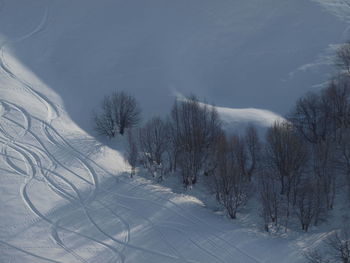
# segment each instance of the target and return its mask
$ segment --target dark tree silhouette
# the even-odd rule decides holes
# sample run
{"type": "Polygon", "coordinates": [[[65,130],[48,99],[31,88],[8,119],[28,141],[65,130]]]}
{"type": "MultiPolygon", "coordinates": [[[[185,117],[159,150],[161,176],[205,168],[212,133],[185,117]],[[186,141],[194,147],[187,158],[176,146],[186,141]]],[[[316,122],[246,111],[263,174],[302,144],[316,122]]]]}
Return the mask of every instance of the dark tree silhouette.
{"type": "Polygon", "coordinates": [[[164,173],[170,169],[166,168],[169,166],[168,162],[170,162],[166,160],[167,155],[166,152],[169,145],[169,136],[168,127],[162,119],[158,117],[154,117],[145,124],[139,131],[139,138],[140,150],[143,157],[143,161],[144,165],[147,169],[154,177],[158,177],[159,180],[162,180],[164,173]]]}
{"type": "Polygon", "coordinates": [[[138,124],[140,120],[140,115],[141,111],[134,97],[123,92],[115,92],[111,95],[105,97],[102,103],[102,113],[99,115],[95,115],[95,128],[98,133],[102,135],[106,136],[110,138],[115,137],[117,133],[123,135],[126,129],[131,128],[138,124]]]}
{"type": "Polygon", "coordinates": [[[340,69],[345,70],[347,74],[350,74],[350,43],[349,41],[345,43],[337,50],[336,55],[336,64],[340,69]]]}
{"type": "Polygon", "coordinates": [[[221,123],[217,112],[213,106],[209,106],[205,104],[200,103],[196,97],[192,96],[187,99],[182,101],[176,101],[172,109],[171,116],[171,132],[174,142],[174,148],[176,152],[176,163],[183,177],[183,182],[186,187],[190,187],[195,184],[200,173],[204,174],[211,168],[206,167],[207,163],[214,148],[219,134],[221,134],[221,123]]]}

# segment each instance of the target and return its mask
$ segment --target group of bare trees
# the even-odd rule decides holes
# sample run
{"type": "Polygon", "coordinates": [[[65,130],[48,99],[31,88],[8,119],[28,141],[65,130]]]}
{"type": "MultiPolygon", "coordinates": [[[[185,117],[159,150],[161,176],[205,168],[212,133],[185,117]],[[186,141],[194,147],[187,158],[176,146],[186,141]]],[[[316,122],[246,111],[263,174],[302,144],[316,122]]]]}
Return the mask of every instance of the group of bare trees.
{"type": "Polygon", "coordinates": [[[192,96],[183,101],[176,101],[172,109],[169,120],[169,126],[171,130],[174,157],[175,165],[174,165],[178,170],[183,178],[183,182],[186,187],[190,187],[197,182],[198,176],[202,174],[208,174],[212,172],[215,167],[211,158],[217,144],[218,138],[222,132],[221,127],[221,123],[217,112],[214,107],[199,102],[196,97],[192,96]]]}
{"type": "Polygon", "coordinates": [[[336,79],[332,80],[327,88],[318,93],[310,93],[298,100],[286,121],[276,123],[266,131],[265,143],[260,142],[257,130],[251,126],[241,135],[224,133],[216,108],[200,102],[193,96],[183,100],[176,100],[167,118],[154,117],[141,126],[135,129],[140,114],[135,99],[124,93],[115,93],[103,101],[103,113],[95,119],[97,130],[111,138],[118,133],[122,134],[127,129],[127,140],[126,159],[131,167],[131,177],[135,174],[137,165],[143,166],[149,174],[161,181],[168,174],[177,174],[181,176],[183,185],[190,189],[200,178],[206,176],[212,190],[231,218],[236,218],[237,212],[246,202],[252,188],[256,187],[259,191],[259,199],[265,228],[268,232],[271,225],[283,226],[287,229],[291,220],[298,219],[302,229],[307,232],[311,224],[317,225],[326,213],[333,208],[338,184],[347,186],[350,200],[350,135],[349,131],[350,101],[350,80],[348,76],[341,75],[336,79]]]}
{"type": "Polygon", "coordinates": [[[168,117],[164,119],[157,117],[150,120],[137,131],[140,150],[140,161],[142,164],[152,176],[162,180],[165,174],[175,173],[181,175],[183,184],[187,188],[191,188],[197,181],[200,175],[212,173],[214,168],[212,155],[215,149],[219,136],[222,132],[221,127],[221,123],[215,108],[199,102],[195,96],[191,96],[185,100],[176,100],[168,117]]]}
{"type": "Polygon", "coordinates": [[[298,201],[298,191],[300,187],[302,176],[305,170],[308,159],[308,150],[306,145],[296,131],[293,125],[289,122],[285,122],[275,123],[267,132],[263,158],[264,162],[262,168],[263,172],[260,179],[260,192],[263,218],[265,222],[265,229],[268,230],[268,225],[270,221],[276,225],[283,219],[285,226],[288,226],[289,219],[293,209],[296,205],[298,201]]]}
{"type": "Polygon", "coordinates": [[[269,230],[269,225],[281,223],[287,228],[292,215],[298,218],[303,231],[308,231],[309,226],[313,224],[317,225],[329,211],[333,209],[336,195],[342,187],[346,186],[350,198],[350,147],[350,78],[348,69],[350,58],[350,44],[347,44],[337,52],[338,57],[337,64],[341,66],[344,71],[329,82],[328,86],[319,92],[310,92],[297,101],[295,106],[285,121],[281,123],[277,123],[267,131],[265,149],[263,156],[262,172],[260,178],[260,196],[262,207],[262,214],[265,224],[265,229],[269,230]]]}
{"type": "Polygon", "coordinates": [[[180,176],[185,187],[190,188],[203,177],[210,178],[208,182],[217,199],[227,211],[231,218],[236,218],[237,212],[246,202],[252,188],[257,189],[261,207],[261,213],[266,231],[272,226],[284,226],[287,230],[292,220],[298,220],[303,231],[307,231],[312,224],[317,225],[334,206],[338,190],[346,187],[350,202],[350,76],[349,72],[350,58],[350,42],[337,51],[337,64],[342,68],[342,72],[330,81],[327,87],[319,92],[310,92],[298,100],[285,121],[277,122],[267,130],[264,144],[260,141],[257,131],[254,127],[250,127],[241,135],[229,135],[223,131],[220,119],[215,107],[202,103],[194,96],[175,101],[170,113],[166,118],[154,117],[138,128],[133,127],[140,121],[140,110],[134,98],[123,92],[116,92],[104,99],[101,114],[95,117],[96,130],[102,135],[113,137],[128,130],[126,158],[132,167],[131,175],[135,174],[136,166],[141,165],[155,178],[161,181],[168,174],[176,174],[180,176]]]}
{"type": "Polygon", "coordinates": [[[103,99],[101,114],[95,116],[95,124],[97,132],[110,138],[115,137],[118,133],[122,135],[127,131],[125,158],[131,166],[130,177],[136,173],[136,166],[142,165],[148,173],[160,182],[168,174],[176,174],[181,177],[183,185],[187,188],[192,188],[200,178],[205,176],[211,180],[209,185],[219,201],[227,211],[231,218],[236,218],[237,210],[244,205],[247,199],[249,186],[253,175],[258,168],[261,146],[256,129],[252,127],[248,128],[244,136],[234,135],[230,136],[226,135],[221,126],[221,121],[214,106],[199,102],[195,96],[191,96],[183,100],[175,100],[174,104],[169,115],[165,118],[155,117],[149,120],[140,127],[134,127],[139,121],[140,111],[134,98],[123,92],[117,92],[103,99]]]}
{"type": "MultiPolygon", "coordinates": [[[[304,129],[313,135],[307,138],[311,146],[313,162],[312,173],[316,185],[314,188],[316,192],[315,202],[317,206],[323,207],[327,210],[332,209],[335,201],[336,190],[347,187],[348,197],[348,201],[350,201],[350,98],[350,42],[347,42],[338,49],[336,55],[336,61],[341,70],[340,74],[331,81],[326,89],[323,90],[316,101],[317,107],[309,107],[308,114],[312,108],[312,112],[319,112],[311,123],[310,116],[303,116],[306,122],[310,122],[309,129],[304,129]]],[[[311,263],[328,263],[333,262],[350,263],[350,240],[349,227],[347,224],[343,229],[335,231],[326,241],[322,250],[309,250],[305,255],[306,259],[311,263]]],[[[305,126],[299,124],[299,130],[303,131],[305,126]]]]}
{"type": "Polygon", "coordinates": [[[169,169],[180,174],[185,187],[192,187],[200,177],[209,177],[209,187],[215,192],[218,202],[224,207],[231,218],[236,218],[237,211],[244,205],[248,198],[252,177],[258,168],[260,155],[261,145],[256,129],[252,126],[247,129],[244,135],[229,135],[224,132],[221,126],[221,122],[215,107],[204,104],[199,102],[196,97],[192,96],[184,100],[175,102],[168,120],[168,136],[169,148],[168,157],[169,169]]]}

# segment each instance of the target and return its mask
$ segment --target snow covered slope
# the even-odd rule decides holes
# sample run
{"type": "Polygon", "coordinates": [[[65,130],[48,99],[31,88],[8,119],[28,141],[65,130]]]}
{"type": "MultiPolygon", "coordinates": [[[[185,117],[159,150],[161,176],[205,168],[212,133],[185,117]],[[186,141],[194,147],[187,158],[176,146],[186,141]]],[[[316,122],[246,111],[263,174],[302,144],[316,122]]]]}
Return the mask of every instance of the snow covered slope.
{"type": "MultiPolygon", "coordinates": [[[[300,93],[326,79],[328,56],[333,45],[347,39],[347,9],[337,0],[310,1],[304,0],[242,0],[237,1],[185,0],[170,1],[166,0],[1,0],[0,5],[0,173],[0,262],[126,262],[248,262],[303,262],[301,250],[313,245],[319,235],[311,235],[306,238],[275,238],[244,228],[206,209],[200,201],[188,196],[174,194],[169,190],[139,178],[131,180],[125,172],[128,168],[120,153],[100,144],[90,135],[90,111],[95,108],[104,95],[115,89],[123,89],[135,94],[142,104],[146,115],[166,112],[175,92],[188,93],[193,92],[223,107],[255,107],[283,113],[300,93]]],[[[251,110],[245,111],[220,108],[224,116],[251,116],[258,121],[256,116],[267,117],[267,122],[278,116],[271,112],[251,110]]]]}
{"type": "Polygon", "coordinates": [[[0,39],[13,41],[8,46],[19,60],[62,98],[62,104],[75,123],[87,131],[91,131],[90,112],[98,106],[102,97],[115,89],[126,90],[135,95],[141,103],[146,117],[155,114],[162,114],[169,108],[176,92],[184,94],[194,93],[220,106],[232,108],[254,108],[270,110],[279,114],[286,113],[297,97],[327,80],[330,70],[331,56],[335,46],[349,38],[348,25],[348,7],[340,5],[341,0],[265,0],[214,1],[210,0],[150,0],[146,1],[104,0],[97,1],[87,0],[28,0],[3,0],[0,21],[0,39]],[[39,24],[45,12],[47,16],[44,26],[39,34],[25,41],[15,41],[29,32],[39,24]]]}
{"type": "Polygon", "coordinates": [[[253,125],[258,128],[262,136],[268,127],[272,126],[274,123],[284,121],[284,118],[270,111],[252,108],[242,109],[236,109],[220,107],[216,107],[223,124],[223,127],[228,133],[233,132],[239,133],[243,131],[251,125],[253,125]]]}

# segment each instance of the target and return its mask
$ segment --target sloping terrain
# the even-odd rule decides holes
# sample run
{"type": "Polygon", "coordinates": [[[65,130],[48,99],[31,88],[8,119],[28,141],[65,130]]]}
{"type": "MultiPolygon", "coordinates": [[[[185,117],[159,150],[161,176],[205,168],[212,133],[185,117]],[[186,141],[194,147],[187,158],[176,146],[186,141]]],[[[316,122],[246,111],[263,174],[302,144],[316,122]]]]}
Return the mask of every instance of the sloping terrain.
{"type": "Polygon", "coordinates": [[[2,41],[10,41],[6,51],[11,52],[44,83],[62,99],[62,104],[74,122],[87,131],[91,130],[91,110],[96,109],[104,95],[116,89],[126,90],[136,96],[143,108],[145,117],[166,112],[174,99],[174,93],[186,95],[193,93],[219,106],[233,108],[254,108],[270,110],[279,114],[287,113],[296,99],[307,90],[315,89],[330,77],[332,68],[334,47],[349,38],[347,16],[349,7],[339,0],[327,0],[309,1],[301,0],[235,1],[223,0],[218,3],[209,0],[173,1],[155,0],[147,1],[103,0],[98,3],[90,0],[62,1],[30,0],[3,0],[0,21],[0,33],[2,41]],[[40,23],[45,11],[47,16],[41,32],[26,40],[21,39],[40,23]]]}
{"type": "MultiPolygon", "coordinates": [[[[175,194],[167,189],[140,178],[129,179],[128,168],[119,152],[102,145],[91,136],[91,113],[104,95],[115,89],[124,89],[136,95],[145,110],[145,116],[166,111],[175,94],[193,92],[212,100],[219,106],[234,107],[254,107],[284,113],[297,97],[307,89],[325,81],[331,46],[347,39],[347,6],[338,1],[270,0],[262,2],[257,0],[241,1],[166,1],[162,0],[138,1],[110,0],[86,1],[2,0],[0,6],[0,154],[0,262],[209,262],[303,262],[302,251],[314,244],[321,234],[283,238],[276,238],[245,228],[210,211],[198,200],[189,196],[175,194]]],[[[252,115],[266,118],[263,124],[279,116],[269,111],[220,109],[226,121],[252,115]]]]}

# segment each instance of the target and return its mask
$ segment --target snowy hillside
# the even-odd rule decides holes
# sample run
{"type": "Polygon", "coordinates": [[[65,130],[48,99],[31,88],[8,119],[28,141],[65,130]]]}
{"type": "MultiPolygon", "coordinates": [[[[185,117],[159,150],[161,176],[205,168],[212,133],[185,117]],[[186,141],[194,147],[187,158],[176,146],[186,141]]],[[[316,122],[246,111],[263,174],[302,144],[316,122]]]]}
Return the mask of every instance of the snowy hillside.
{"type": "Polygon", "coordinates": [[[194,93],[215,103],[227,125],[235,125],[252,121],[265,127],[286,112],[296,99],[307,90],[319,87],[328,77],[334,47],[349,38],[348,23],[349,7],[339,0],[241,0],[237,1],[183,0],[130,0],[0,0],[0,197],[0,262],[153,262],[256,262],[303,262],[302,252],[305,248],[313,246],[322,233],[286,238],[274,238],[240,225],[210,211],[198,200],[189,196],[176,194],[168,189],[141,178],[130,179],[126,173],[128,169],[120,152],[100,144],[93,136],[90,111],[96,109],[104,95],[116,89],[125,90],[135,95],[144,110],[144,117],[167,112],[176,94],[194,93]]]}
{"type": "Polygon", "coordinates": [[[193,0],[165,1],[161,0],[139,1],[105,0],[99,2],[82,0],[73,1],[67,0],[56,1],[36,0],[27,1],[8,0],[2,1],[0,37],[2,41],[10,41],[6,48],[7,56],[11,52],[18,60],[61,98],[62,105],[74,121],[85,130],[90,129],[89,114],[104,95],[115,89],[128,90],[141,101],[145,116],[158,114],[168,108],[177,92],[184,94],[194,93],[220,106],[232,108],[260,108],[283,114],[287,112],[295,100],[306,91],[319,86],[329,75],[332,51],[335,45],[343,42],[349,38],[347,19],[347,7],[341,6],[338,0],[309,1],[302,0],[234,1],[223,0],[219,2],[193,0]],[[41,23],[40,33],[26,40],[21,39],[41,23]]]}

